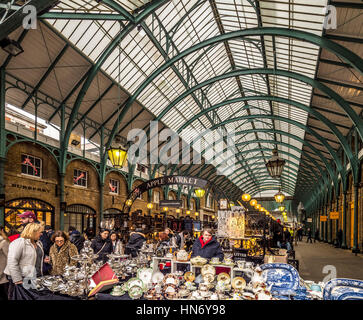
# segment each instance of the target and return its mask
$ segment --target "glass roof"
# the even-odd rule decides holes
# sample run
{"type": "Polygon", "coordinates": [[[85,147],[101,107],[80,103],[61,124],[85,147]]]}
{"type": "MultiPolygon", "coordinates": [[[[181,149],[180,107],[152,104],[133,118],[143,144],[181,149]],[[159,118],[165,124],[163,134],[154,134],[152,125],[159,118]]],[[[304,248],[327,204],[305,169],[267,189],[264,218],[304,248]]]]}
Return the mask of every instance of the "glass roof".
{"type": "MultiPolygon", "coordinates": [[[[148,78],[155,71],[170,59],[205,40],[234,31],[260,27],[281,27],[306,31],[322,36],[324,15],[322,8],[327,5],[327,0],[258,0],[259,7],[254,7],[249,0],[221,0],[209,1],[187,0],[174,0],[168,2],[145,20],[142,29],[134,28],[110,55],[102,66],[103,70],[118,82],[132,95],[148,78]]],[[[237,38],[196,50],[179,61],[156,77],[136,99],[157,116],[184,92],[205,81],[235,70],[257,69],[284,70],[314,78],[319,54],[319,47],[302,41],[278,36],[251,36],[247,38],[237,38]]],[[[264,100],[245,100],[227,104],[202,115],[190,123],[180,136],[188,141],[191,129],[199,133],[223,122],[229,122],[220,126],[230,131],[249,131],[237,136],[234,151],[238,156],[235,172],[229,176],[244,191],[252,190],[266,180],[267,171],[264,165],[270,156],[277,139],[281,157],[299,166],[303,143],[288,136],[266,131],[276,129],[304,140],[305,130],[278,117],[287,118],[303,125],[307,123],[308,113],[289,104],[264,100]],[[254,182],[249,189],[244,190],[246,177],[252,177],[254,182]]],[[[177,131],[188,121],[205,109],[225,101],[238,98],[269,95],[292,100],[309,106],[313,88],[303,82],[275,74],[256,73],[229,77],[204,86],[190,94],[172,107],[161,120],[170,128],[177,131]]],[[[115,36],[128,22],[97,20],[56,19],[48,21],[85,54],[96,62],[115,36]]],[[[115,14],[115,10],[104,4],[93,1],[62,1],[50,12],[102,13],[115,14]]],[[[288,169],[296,167],[289,163],[282,174],[282,186],[287,179],[292,185],[286,190],[293,194],[298,173],[288,169]]],[[[112,1],[130,13],[151,1],[133,0],[129,1],[117,0],[112,1]]],[[[272,180],[278,189],[280,181],[272,180]]],[[[215,163],[224,162],[220,156],[215,163]]]]}

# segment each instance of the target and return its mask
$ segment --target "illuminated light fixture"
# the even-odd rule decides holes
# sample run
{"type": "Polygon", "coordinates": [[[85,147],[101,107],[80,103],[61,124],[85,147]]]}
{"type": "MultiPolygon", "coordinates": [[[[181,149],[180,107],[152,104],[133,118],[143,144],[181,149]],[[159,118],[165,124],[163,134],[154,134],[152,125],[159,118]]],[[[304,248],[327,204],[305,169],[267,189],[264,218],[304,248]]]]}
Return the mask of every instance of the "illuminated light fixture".
{"type": "Polygon", "coordinates": [[[257,204],[257,200],[253,199],[250,201],[250,205],[253,206],[255,206],[257,204]]]}
{"type": "Polygon", "coordinates": [[[181,209],[176,209],[176,213],[180,213],[181,211],[181,209]]]}
{"type": "Polygon", "coordinates": [[[153,208],[153,204],[152,203],[148,203],[147,206],[148,209],[152,209],[153,208]]]}
{"type": "Polygon", "coordinates": [[[282,203],[284,201],[285,197],[285,196],[280,190],[278,193],[274,195],[275,201],[278,203],[282,203]]]}
{"type": "Polygon", "coordinates": [[[266,215],[270,215],[270,212],[268,211],[266,211],[266,215]]]}
{"type": "Polygon", "coordinates": [[[231,208],[232,207],[235,206],[234,202],[230,201],[229,203],[231,208]]]}
{"type": "Polygon", "coordinates": [[[127,206],[131,206],[132,205],[132,201],[133,200],[130,199],[126,200],[126,204],[127,206]]]}
{"type": "Polygon", "coordinates": [[[186,213],[188,215],[191,213],[190,210],[187,210],[186,213]]]}
{"type": "Polygon", "coordinates": [[[255,209],[259,210],[261,207],[261,205],[260,204],[256,204],[255,207],[255,209]]]}
{"type": "Polygon", "coordinates": [[[242,198],[243,201],[247,202],[251,200],[251,196],[249,194],[245,193],[246,194],[243,194],[241,198],[242,198]]]}
{"type": "Polygon", "coordinates": [[[116,168],[121,169],[124,165],[127,159],[127,151],[121,148],[122,147],[116,148],[114,148],[112,147],[107,150],[108,156],[111,162],[113,167],[116,168]]]}
{"type": "Polygon", "coordinates": [[[281,206],[278,208],[281,212],[285,210],[285,207],[283,206],[281,206]]]}
{"type": "Polygon", "coordinates": [[[215,219],[215,215],[212,215],[212,219],[215,219]]]}
{"type": "Polygon", "coordinates": [[[286,161],[278,156],[278,151],[276,147],[272,152],[273,154],[269,161],[266,163],[266,167],[268,171],[270,176],[275,179],[278,178],[280,178],[286,161]]]}
{"type": "Polygon", "coordinates": [[[285,212],[283,212],[282,215],[285,216],[288,214],[285,212]]]}
{"type": "Polygon", "coordinates": [[[0,45],[2,49],[12,56],[17,56],[25,51],[23,49],[17,41],[9,39],[10,38],[5,38],[0,41],[0,45]]]}
{"type": "Polygon", "coordinates": [[[258,210],[262,212],[266,210],[262,207],[258,210]]]}
{"type": "Polygon", "coordinates": [[[194,192],[196,196],[196,197],[201,198],[204,196],[205,192],[205,190],[201,188],[198,188],[194,190],[194,192]]]}
{"type": "Polygon", "coordinates": [[[195,212],[195,216],[199,216],[199,212],[195,212]]]}
{"type": "Polygon", "coordinates": [[[163,207],[163,211],[168,211],[168,207],[163,207]]]}

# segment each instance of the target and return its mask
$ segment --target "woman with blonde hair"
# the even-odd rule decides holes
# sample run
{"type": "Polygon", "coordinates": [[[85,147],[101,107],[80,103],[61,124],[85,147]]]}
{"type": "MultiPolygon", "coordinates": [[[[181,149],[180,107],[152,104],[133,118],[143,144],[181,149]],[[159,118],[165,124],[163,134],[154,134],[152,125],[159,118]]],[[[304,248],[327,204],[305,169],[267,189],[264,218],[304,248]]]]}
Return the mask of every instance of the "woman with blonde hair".
{"type": "Polygon", "coordinates": [[[1,226],[0,229],[0,300],[7,300],[8,285],[8,281],[4,272],[5,266],[6,268],[8,251],[10,241],[8,238],[7,234],[5,232],[4,227],[1,226]]]}
{"type": "Polygon", "coordinates": [[[26,225],[19,238],[10,243],[9,247],[7,264],[4,273],[8,275],[9,283],[9,299],[13,298],[14,285],[18,285],[22,284],[24,279],[33,279],[43,275],[43,265],[44,253],[41,241],[39,241],[40,238],[44,229],[44,225],[37,223],[30,223],[26,225]]]}

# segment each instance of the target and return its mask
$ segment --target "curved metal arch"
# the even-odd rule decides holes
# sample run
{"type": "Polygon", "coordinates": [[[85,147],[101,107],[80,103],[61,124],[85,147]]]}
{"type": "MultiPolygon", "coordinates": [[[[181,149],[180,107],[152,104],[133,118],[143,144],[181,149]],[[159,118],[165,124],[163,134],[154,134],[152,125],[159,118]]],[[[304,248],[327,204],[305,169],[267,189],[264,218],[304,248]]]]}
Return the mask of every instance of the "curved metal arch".
{"type": "MultiPolygon", "coordinates": [[[[227,41],[231,39],[250,36],[261,36],[265,35],[278,36],[293,38],[312,43],[333,53],[342,58],[346,62],[363,74],[363,59],[351,51],[345,48],[337,43],[316,35],[307,32],[282,28],[263,27],[241,30],[217,36],[213,38],[209,39],[189,48],[172,58],[155,71],[142,83],[131,97],[129,97],[124,107],[121,111],[115,124],[111,131],[109,138],[106,144],[106,150],[109,148],[116,134],[118,127],[118,125],[128,111],[132,104],[146,87],[159,75],[179,60],[188,55],[198,50],[211,45],[215,43],[227,41]]],[[[105,159],[108,153],[104,153],[104,157],[105,159]]]]}
{"type": "Polygon", "coordinates": [[[330,129],[337,138],[351,163],[352,167],[355,161],[356,161],[352,151],[346,139],[332,122],[320,113],[313,109],[305,105],[293,100],[278,97],[274,96],[262,95],[260,96],[255,96],[241,97],[229,100],[224,101],[209,108],[204,109],[203,111],[194,116],[189,120],[177,131],[178,133],[205,113],[219,108],[232,103],[236,103],[244,101],[272,101],[292,105],[296,107],[304,110],[308,112],[321,121],[330,129]]]}
{"type": "MultiPolygon", "coordinates": [[[[105,49],[100,57],[96,63],[92,67],[88,72],[88,76],[79,92],[71,112],[64,135],[61,148],[66,154],[68,143],[75,119],[78,112],[80,106],[94,78],[103,64],[109,56],[117,46],[139,23],[145,19],[152,13],[169,0],[154,0],[150,5],[150,6],[140,13],[137,17],[133,18],[133,21],[126,25],[124,29],[119,32],[116,36],[105,49]]],[[[65,153],[61,160],[61,168],[65,169],[65,153]]],[[[100,162],[105,163],[106,156],[105,158],[100,162]]],[[[118,8],[113,7],[117,12],[118,8]]],[[[119,13],[124,13],[123,10],[119,13]]],[[[107,156],[107,151],[105,153],[107,156]]]]}
{"type": "MultiPolygon", "coordinates": [[[[251,181],[252,178],[250,178],[243,181],[244,184],[240,186],[242,189],[247,191],[250,190],[251,187],[255,186],[260,188],[266,184],[273,183],[276,185],[279,185],[279,182],[273,182],[270,178],[270,180],[263,181],[261,184],[256,186],[254,181],[251,181]]],[[[286,185],[294,189],[295,191],[295,186],[294,182],[290,179],[285,178],[287,177],[282,178],[281,176],[281,185],[286,183],[286,185]]],[[[270,176],[266,173],[265,175],[261,175],[261,177],[263,177],[267,178],[270,176]]]]}

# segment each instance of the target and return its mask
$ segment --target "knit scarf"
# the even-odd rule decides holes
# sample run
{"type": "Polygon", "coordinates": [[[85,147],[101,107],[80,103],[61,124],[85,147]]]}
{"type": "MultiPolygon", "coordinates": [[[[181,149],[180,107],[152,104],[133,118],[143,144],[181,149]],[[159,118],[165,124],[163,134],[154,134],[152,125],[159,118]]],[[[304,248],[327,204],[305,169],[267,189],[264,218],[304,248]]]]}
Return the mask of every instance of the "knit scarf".
{"type": "Polygon", "coordinates": [[[203,239],[203,237],[202,236],[199,238],[202,248],[208,243],[213,239],[211,237],[208,241],[204,242],[203,239]]]}

